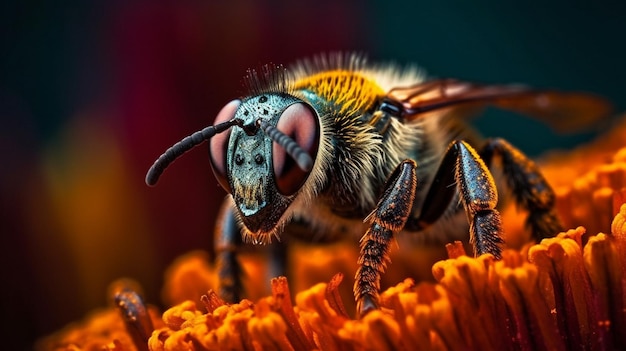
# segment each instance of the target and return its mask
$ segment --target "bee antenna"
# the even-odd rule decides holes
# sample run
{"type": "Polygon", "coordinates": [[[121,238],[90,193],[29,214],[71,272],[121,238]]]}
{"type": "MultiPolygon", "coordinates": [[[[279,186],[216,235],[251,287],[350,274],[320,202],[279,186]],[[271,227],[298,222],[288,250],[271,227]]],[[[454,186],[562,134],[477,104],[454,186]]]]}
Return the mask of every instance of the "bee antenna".
{"type": "Polygon", "coordinates": [[[214,136],[215,135],[224,131],[235,125],[243,125],[242,121],[239,119],[232,119],[225,122],[212,126],[207,127],[184,138],[166,150],[154,163],[147,172],[145,180],[146,184],[150,186],[154,186],[165,169],[176,159],[188,151],[214,136]]]}
{"type": "Polygon", "coordinates": [[[313,161],[310,155],[305,151],[290,137],[271,125],[265,120],[260,119],[256,122],[262,130],[275,142],[283,148],[287,153],[290,156],[295,160],[300,169],[308,173],[313,167],[313,161]]]}

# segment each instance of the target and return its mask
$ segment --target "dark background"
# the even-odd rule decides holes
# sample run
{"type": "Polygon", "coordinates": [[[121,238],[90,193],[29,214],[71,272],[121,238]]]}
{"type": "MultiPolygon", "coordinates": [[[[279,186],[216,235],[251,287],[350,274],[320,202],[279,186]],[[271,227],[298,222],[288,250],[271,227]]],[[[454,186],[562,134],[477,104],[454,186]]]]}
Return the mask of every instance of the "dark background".
{"type": "MultiPolygon", "coordinates": [[[[590,91],[610,98],[621,112],[626,108],[626,47],[624,43],[625,6],[604,1],[590,4],[561,1],[525,2],[472,1],[439,1],[424,6],[409,1],[366,1],[258,2],[228,1],[5,1],[0,7],[0,102],[1,130],[0,215],[2,291],[0,305],[3,321],[2,349],[25,350],[37,338],[83,317],[89,310],[106,304],[105,291],[109,282],[125,275],[136,279],[145,287],[147,300],[158,304],[163,270],[175,257],[192,249],[210,247],[215,208],[225,194],[217,187],[204,150],[188,154],[166,173],[157,188],[147,188],[142,181],[151,162],[174,141],[211,123],[219,108],[240,93],[244,69],[268,62],[285,63],[323,51],[354,50],[370,53],[370,58],[418,64],[434,76],[493,83],[518,82],[540,87],[590,91]]],[[[570,147],[592,137],[591,131],[580,136],[556,136],[541,123],[512,115],[491,112],[477,122],[485,134],[503,136],[533,156],[551,147],[570,147]]]]}

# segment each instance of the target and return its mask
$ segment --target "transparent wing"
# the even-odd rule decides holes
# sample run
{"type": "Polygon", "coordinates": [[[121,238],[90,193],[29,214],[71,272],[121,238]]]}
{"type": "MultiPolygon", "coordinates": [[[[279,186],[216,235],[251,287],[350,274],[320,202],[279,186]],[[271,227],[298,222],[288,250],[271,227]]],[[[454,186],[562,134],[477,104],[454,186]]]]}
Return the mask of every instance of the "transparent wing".
{"type": "Polygon", "coordinates": [[[446,108],[461,108],[466,109],[490,105],[500,108],[517,112],[534,117],[546,122],[556,130],[563,132],[569,132],[583,129],[609,116],[612,110],[611,104],[603,98],[587,93],[534,90],[522,85],[484,85],[460,81],[452,79],[441,79],[422,83],[409,87],[392,89],[383,101],[381,107],[396,116],[408,120],[422,117],[425,113],[446,108]]]}

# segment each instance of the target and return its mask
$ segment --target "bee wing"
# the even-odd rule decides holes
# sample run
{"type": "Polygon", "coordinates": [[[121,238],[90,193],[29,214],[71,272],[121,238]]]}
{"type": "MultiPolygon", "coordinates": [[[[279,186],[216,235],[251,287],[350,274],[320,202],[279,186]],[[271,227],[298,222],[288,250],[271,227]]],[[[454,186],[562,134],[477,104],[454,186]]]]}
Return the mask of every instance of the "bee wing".
{"type": "Polygon", "coordinates": [[[422,117],[425,113],[446,108],[461,108],[482,107],[490,105],[524,114],[541,119],[546,122],[558,131],[569,132],[582,129],[608,116],[612,110],[610,103],[604,99],[587,93],[532,90],[526,86],[518,85],[484,85],[460,81],[452,79],[442,79],[425,82],[409,87],[392,89],[387,95],[385,100],[388,111],[397,116],[409,120],[422,117]]]}

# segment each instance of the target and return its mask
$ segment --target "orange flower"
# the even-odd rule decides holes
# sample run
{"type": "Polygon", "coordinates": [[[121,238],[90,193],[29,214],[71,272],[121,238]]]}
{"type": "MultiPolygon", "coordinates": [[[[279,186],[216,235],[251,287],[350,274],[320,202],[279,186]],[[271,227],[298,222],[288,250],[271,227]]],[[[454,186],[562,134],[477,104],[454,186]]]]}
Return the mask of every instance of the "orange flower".
{"type": "MultiPolygon", "coordinates": [[[[320,350],[471,349],[519,349],[524,350],[617,349],[626,347],[626,337],[620,332],[626,329],[626,301],[624,260],[626,209],[625,204],[613,221],[614,235],[600,234],[590,237],[585,246],[580,245],[585,228],[571,230],[521,251],[505,250],[501,261],[496,261],[489,255],[472,258],[462,255],[436,263],[432,269],[437,282],[416,284],[408,279],[381,293],[381,308],[357,320],[347,314],[338,290],[342,277],[338,274],[328,283],[318,284],[297,294],[293,307],[286,278],[272,279],[272,295],[253,302],[244,300],[237,304],[224,304],[213,291],[202,298],[203,309],[192,301],[182,302],[164,312],[160,323],[153,315],[152,319],[157,328],[145,344],[153,351],[188,350],[320,350]]],[[[96,349],[115,350],[141,350],[142,345],[135,344],[116,310],[112,308],[93,315],[80,327],[72,326],[40,344],[42,350],[85,350],[96,349]]],[[[457,242],[455,252],[462,250],[461,244],[457,242]]]]}

